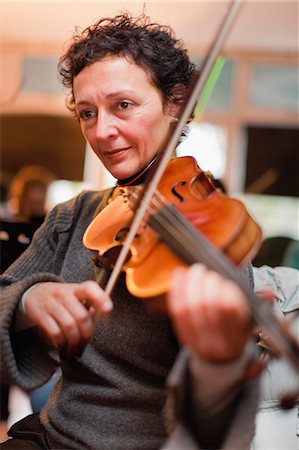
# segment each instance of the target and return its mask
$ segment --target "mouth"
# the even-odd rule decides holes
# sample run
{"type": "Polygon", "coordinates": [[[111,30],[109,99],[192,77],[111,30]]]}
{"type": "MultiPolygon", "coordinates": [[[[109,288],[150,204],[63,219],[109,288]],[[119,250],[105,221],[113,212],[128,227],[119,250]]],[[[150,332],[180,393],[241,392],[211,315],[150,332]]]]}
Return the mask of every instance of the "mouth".
{"type": "Polygon", "coordinates": [[[103,156],[107,159],[112,160],[116,159],[121,158],[127,153],[130,148],[131,147],[125,147],[123,148],[113,149],[108,151],[104,151],[103,154],[103,156]]]}

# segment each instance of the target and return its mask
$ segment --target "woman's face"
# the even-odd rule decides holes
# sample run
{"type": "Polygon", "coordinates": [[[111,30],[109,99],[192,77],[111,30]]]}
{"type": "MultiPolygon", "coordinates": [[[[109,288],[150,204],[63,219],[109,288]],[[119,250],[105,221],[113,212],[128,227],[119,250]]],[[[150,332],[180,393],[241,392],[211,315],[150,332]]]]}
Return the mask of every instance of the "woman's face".
{"type": "Polygon", "coordinates": [[[145,71],[140,67],[122,57],[114,56],[108,56],[86,67],[75,77],[73,87],[76,111],[80,119],[81,127],[84,136],[94,151],[112,175],[118,179],[126,179],[133,175],[145,166],[161,148],[174,115],[169,115],[170,107],[164,107],[162,96],[161,92],[153,85],[145,71]]]}

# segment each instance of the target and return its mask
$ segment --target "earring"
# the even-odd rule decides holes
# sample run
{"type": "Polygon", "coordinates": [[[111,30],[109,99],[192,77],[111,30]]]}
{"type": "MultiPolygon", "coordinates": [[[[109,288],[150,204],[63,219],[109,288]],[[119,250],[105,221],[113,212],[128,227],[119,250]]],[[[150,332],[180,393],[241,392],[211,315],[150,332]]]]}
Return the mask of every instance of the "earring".
{"type": "Polygon", "coordinates": [[[172,123],[176,123],[180,120],[176,117],[173,117],[171,120],[172,123]]]}

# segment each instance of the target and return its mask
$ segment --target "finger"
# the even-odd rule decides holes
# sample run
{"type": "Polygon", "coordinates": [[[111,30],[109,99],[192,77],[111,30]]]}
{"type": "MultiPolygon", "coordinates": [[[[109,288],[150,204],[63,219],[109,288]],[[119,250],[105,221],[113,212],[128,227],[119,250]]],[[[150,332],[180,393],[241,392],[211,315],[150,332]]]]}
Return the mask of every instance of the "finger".
{"type": "Polygon", "coordinates": [[[202,275],[201,294],[201,298],[199,304],[200,308],[206,313],[207,319],[211,321],[211,324],[215,323],[217,327],[223,322],[222,317],[241,320],[245,322],[248,320],[249,312],[249,308],[246,300],[240,288],[233,282],[224,278],[214,271],[210,271],[202,275]]]}
{"type": "Polygon", "coordinates": [[[249,334],[250,324],[249,308],[245,299],[241,291],[235,284],[212,273],[204,287],[205,291],[206,308],[203,312],[204,316],[204,320],[202,324],[202,338],[199,342],[204,352],[205,346],[208,353],[209,350],[212,358],[219,359],[230,359],[241,353],[249,334]]]}
{"type": "MultiPolygon", "coordinates": [[[[188,344],[191,336],[192,336],[192,331],[190,328],[190,312],[194,290],[198,289],[197,283],[193,281],[192,286],[190,283],[190,269],[181,268],[175,270],[172,275],[170,289],[168,295],[168,306],[170,314],[172,318],[174,327],[179,338],[182,343],[188,344]]],[[[204,270],[203,266],[198,265],[197,270],[199,271],[204,270]]]]}
{"type": "Polygon", "coordinates": [[[69,344],[73,347],[75,345],[81,347],[86,344],[91,337],[95,326],[97,316],[101,313],[108,313],[112,308],[112,303],[110,299],[100,287],[94,281],[87,281],[82,283],[71,285],[72,291],[72,295],[64,296],[62,300],[65,307],[76,322],[76,327],[72,331],[70,323],[64,323],[64,329],[66,330],[69,344]],[[77,330],[78,332],[78,336],[74,335],[77,330]]]}
{"type": "Polygon", "coordinates": [[[187,270],[182,267],[178,267],[173,271],[170,282],[170,286],[167,297],[167,303],[170,315],[175,319],[179,318],[184,311],[184,306],[185,290],[187,275],[187,270]]]}
{"type": "Polygon", "coordinates": [[[57,323],[51,316],[47,315],[45,315],[43,321],[38,327],[39,331],[43,338],[51,347],[58,348],[64,345],[65,343],[65,337],[60,327],[57,323]]]}
{"type": "Polygon", "coordinates": [[[91,336],[93,332],[95,324],[96,318],[96,312],[93,306],[86,307],[85,300],[80,300],[72,293],[62,299],[63,306],[67,309],[70,315],[72,316],[76,323],[80,338],[84,340],[88,340],[91,336]]]}
{"type": "Polygon", "coordinates": [[[98,313],[107,313],[111,311],[113,307],[113,304],[109,296],[102,290],[98,284],[93,281],[88,280],[79,284],[77,284],[75,290],[75,294],[79,300],[84,300],[87,305],[92,305],[98,313]]]}
{"type": "MultiPolygon", "coordinates": [[[[76,318],[72,312],[75,307],[72,307],[70,312],[66,304],[71,304],[73,299],[73,304],[77,303],[80,305],[78,301],[75,297],[72,298],[68,297],[68,299],[62,299],[59,303],[58,301],[49,303],[48,308],[48,312],[51,316],[56,322],[64,335],[65,341],[70,345],[74,345],[78,343],[81,339],[81,335],[76,318]]],[[[81,308],[84,309],[84,308],[81,304],[81,308]]]]}
{"type": "Polygon", "coordinates": [[[179,267],[174,270],[172,274],[170,285],[170,289],[168,295],[168,303],[170,308],[174,315],[179,314],[184,310],[188,308],[188,304],[191,304],[198,292],[198,285],[199,287],[197,276],[201,274],[206,268],[200,264],[196,264],[187,269],[183,267],[179,267]],[[195,275],[191,277],[191,273],[195,272],[195,275]]]}
{"type": "Polygon", "coordinates": [[[212,302],[213,296],[212,292],[217,292],[220,278],[217,273],[209,271],[205,266],[196,264],[190,267],[188,274],[185,304],[186,311],[185,318],[185,323],[184,338],[187,344],[201,354],[204,352],[209,353],[209,348],[214,347],[216,319],[214,307],[212,302]]]}

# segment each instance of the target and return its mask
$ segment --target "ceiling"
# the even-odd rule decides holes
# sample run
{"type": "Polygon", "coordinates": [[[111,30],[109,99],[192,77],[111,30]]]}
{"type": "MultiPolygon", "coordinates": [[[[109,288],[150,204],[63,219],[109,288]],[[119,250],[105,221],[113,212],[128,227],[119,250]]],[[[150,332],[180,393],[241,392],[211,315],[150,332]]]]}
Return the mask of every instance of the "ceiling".
{"type": "MultiPolygon", "coordinates": [[[[148,1],[144,2],[138,1],[107,2],[99,1],[90,2],[86,1],[26,1],[18,2],[0,0],[1,24],[0,29],[2,42],[32,42],[57,44],[63,46],[70,38],[75,26],[86,27],[101,17],[113,15],[122,10],[128,10],[134,14],[139,14],[144,11],[155,21],[173,26],[177,36],[183,38],[187,48],[192,49],[205,48],[213,37],[225,13],[230,2],[226,0],[220,1],[208,1],[178,2],[168,1],[158,2],[148,1]]],[[[256,0],[243,2],[236,21],[227,41],[227,48],[250,50],[296,52],[298,48],[298,1],[264,1],[256,0]]]]}

